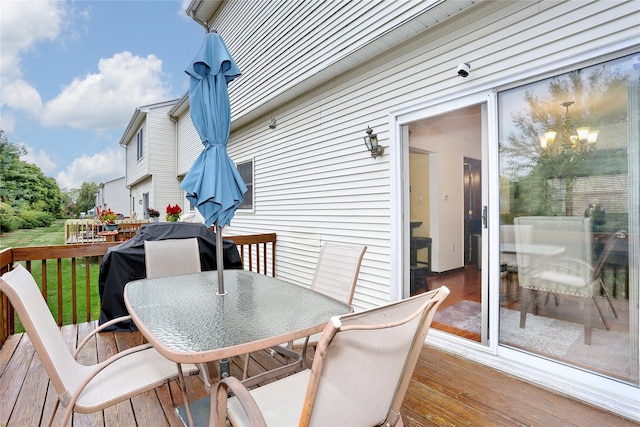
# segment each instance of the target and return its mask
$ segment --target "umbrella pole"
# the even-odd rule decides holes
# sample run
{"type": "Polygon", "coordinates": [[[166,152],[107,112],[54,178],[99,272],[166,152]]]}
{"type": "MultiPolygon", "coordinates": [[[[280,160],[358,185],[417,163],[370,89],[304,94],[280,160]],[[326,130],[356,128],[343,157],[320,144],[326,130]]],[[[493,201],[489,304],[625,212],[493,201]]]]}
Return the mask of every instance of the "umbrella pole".
{"type": "Polygon", "coordinates": [[[224,276],[223,278],[224,262],[223,246],[222,235],[222,227],[220,227],[217,220],[215,224],[216,244],[216,255],[218,283],[218,290],[217,295],[225,295],[226,293],[224,289],[224,276]]]}

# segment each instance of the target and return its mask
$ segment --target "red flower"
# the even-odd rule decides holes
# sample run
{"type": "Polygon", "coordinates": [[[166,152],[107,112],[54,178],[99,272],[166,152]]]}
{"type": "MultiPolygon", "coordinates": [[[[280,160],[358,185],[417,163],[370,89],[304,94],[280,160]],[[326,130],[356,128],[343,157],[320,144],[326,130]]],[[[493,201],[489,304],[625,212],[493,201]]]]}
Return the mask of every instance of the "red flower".
{"type": "Polygon", "coordinates": [[[179,205],[172,206],[169,204],[166,209],[166,217],[167,221],[174,222],[179,220],[182,210],[179,205]]]}
{"type": "Polygon", "coordinates": [[[169,204],[166,209],[166,213],[172,215],[179,215],[182,211],[181,207],[178,205],[177,204],[174,206],[173,207],[169,204]]]}

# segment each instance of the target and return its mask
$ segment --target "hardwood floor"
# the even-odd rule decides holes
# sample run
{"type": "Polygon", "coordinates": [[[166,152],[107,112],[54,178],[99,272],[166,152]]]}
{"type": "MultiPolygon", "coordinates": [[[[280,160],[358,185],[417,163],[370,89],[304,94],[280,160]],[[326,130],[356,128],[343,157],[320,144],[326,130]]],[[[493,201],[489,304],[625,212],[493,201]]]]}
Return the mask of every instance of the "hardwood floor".
{"type": "MultiPolygon", "coordinates": [[[[600,409],[509,376],[487,367],[425,345],[413,376],[401,412],[406,427],[447,426],[609,426],[626,427],[638,424],[600,409]]],[[[0,426],[17,427],[44,425],[51,411],[55,396],[47,376],[26,334],[12,335],[0,349],[0,426]]],[[[75,414],[72,426],[182,426],[175,408],[182,404],[182,395],[176,384],[172,383],[93,414],[75,414]]],[[[123,350],[142,341],[140,333],[103,333],[82,357],[87,362],[104,359],[113,349],[123,350]]],[[[64,326],[62,330],[70,347],[75,347],[78,338],[94,327],[94,323],[64,326]]],[[[278,363],[265,352],[257,353],[251,361],[250,372],[257,373],[278,363]]],[[[189,377],[188,382],[189,401],[194,401],[207,396],[199,377],[189,377]]],[[[242,359],[233,358],[231,368],[231,375],[240,376],[242,371],[242,359]]],[[[58,411],[58,424],[62,414],[58,411]]]]}
{"type": "MultiPolygon", "coordinates": [[[[447,286],[451,292],[438,310],[442,310],[464,300],[481,302],[481,273],[474,265],[469,265],[462,269],[447,273],[441,274],[434,274],[428,277],[428,284],[430,289],[435,289],[442,286],[447,286]]],[[[480,343],[481,337],[479,334],[434,321],[432,325],[433,328],[475,341],[480,343]]]]}

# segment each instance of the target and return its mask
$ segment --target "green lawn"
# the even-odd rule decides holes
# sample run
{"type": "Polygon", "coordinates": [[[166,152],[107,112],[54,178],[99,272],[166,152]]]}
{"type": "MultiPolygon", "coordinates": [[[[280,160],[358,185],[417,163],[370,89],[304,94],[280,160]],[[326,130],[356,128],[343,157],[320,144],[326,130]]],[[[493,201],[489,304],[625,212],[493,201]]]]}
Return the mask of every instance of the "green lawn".
{"type": "MultiPolygon", "coordinates": [[[[11,247],[58,245],[65,244],[64,230],[65,220],[57,220],[50,227],[27,230],[18,230],[8,233],[0,234],[0,250],[11,247]]],[[[72,310],[71,267],[71,259],[62,259],[62,290],[63,324],[73,323],[72,310]]],[[[84,258],[76,259],[77,301],[77,309],[78,321],[82,323],[86,318],[86,302],[85,282],[86,278],[84,258]]],[[[58,309],[57,290],[57,260],[47,260],[47,303],[56,318],[58,309]]],[[[98,292],[99,267],[96,259],[92,258],[90,262],[90,275],[92,279],[90,287],[91,311],[91,319],[97,319],[99,315],[100,303],[98,292]]],[[[31,271],[37,282],[41,287],[41,262],[32,262],[31,271]]],[[[16,333],[23,331],[21,323],[16,318],[16,333]]]]}
{"type": "Polygon", "coordinates": [[[22,229],[7,233],[0,233],[0,250],[10,247],[40,246],[45,245],[60,245],[65,244],[64,232],[65,220],[57,220],[49,227],[42,227],[34,229],[22,229]]]}

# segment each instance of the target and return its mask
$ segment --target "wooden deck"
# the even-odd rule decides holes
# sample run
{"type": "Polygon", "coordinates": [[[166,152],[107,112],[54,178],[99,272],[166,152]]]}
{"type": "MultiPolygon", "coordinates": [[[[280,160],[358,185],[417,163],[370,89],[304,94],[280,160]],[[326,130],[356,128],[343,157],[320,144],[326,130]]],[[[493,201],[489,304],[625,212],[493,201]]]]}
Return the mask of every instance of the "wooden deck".
{"type": "MultiPolygon", "coordinates": [[[[602,410],[511,377],[489,368],[430,347],[425,345],[402,409],[403,419],[407,427],[432,426],[637,426],[638,424],[602,410]]],[[[11,335],[0,350],[0,426],[33,426],[44,425],[50,414],[55,396],[49,385],[48,378],[26,334],[11,335]]],[[[96,413],[74,415],[73,426],[182,426],[174,408],[183,401],[177,384],[173,383],[96,413]]],[[[80,360],[90,363],[103,359],[117,349],[121,350],[140,343],[143,339],[139,333],[101,333],[99,338],[81,354],[80,360]]],[[[62,331],[71,347],[90,330],[95,327],[94,323],[64,326],[62,331]]],[[[207,395],[199,377],[190,377],[188,381],[189,400],[194,401],[207,395]]],[[[254,374],[276,363],[265,351],[252,360],[250,372],[254,374]]],[[[237,358],[232,361],[232,375],[241,376],[241,360],[237,358]]]]}

